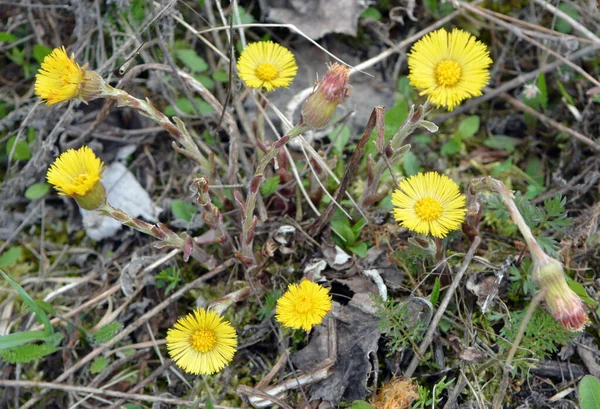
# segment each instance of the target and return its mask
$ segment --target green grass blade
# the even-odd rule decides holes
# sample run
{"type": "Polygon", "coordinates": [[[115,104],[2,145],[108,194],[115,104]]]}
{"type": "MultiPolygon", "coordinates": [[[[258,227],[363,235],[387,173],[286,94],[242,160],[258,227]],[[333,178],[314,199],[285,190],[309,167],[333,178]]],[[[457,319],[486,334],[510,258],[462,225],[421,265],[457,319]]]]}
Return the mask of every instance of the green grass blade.
{"type": "Polygon", "coordinates": [[[0,336],[0,350],[6,349],[25,344],[29,342],[36,341],[47,341],[52,337],[44,331],[27,331],[23,332],[15,333],[3,336],[0,336]]]}
{"type": "MultiPolygon", "coordinates": [[[[7,281],[10,284],[17,290],[22,299],[35,314],[39,322],[44,325],[46,335],[51,335],[54,331],[54,330],[46,313],[35,302],[19,284],[13,280],[0,269],[0,273],[7,281]]],[[[16,333],[11,335],[17,335],[16,333]]]]}

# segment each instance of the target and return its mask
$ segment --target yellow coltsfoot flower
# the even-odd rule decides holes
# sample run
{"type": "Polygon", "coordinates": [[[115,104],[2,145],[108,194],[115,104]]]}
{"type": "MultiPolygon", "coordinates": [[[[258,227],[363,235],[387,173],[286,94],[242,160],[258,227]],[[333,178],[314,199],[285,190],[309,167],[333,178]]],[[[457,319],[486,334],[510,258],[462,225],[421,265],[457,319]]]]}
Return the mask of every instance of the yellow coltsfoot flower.
{"type": "Polygon", "coordinates": [[[87,70],[85,66],[81,67],[74,59],[74,55],[68,56],[64,46],[61,48],[56,48],[48,55],[44,59],[36,76],[35,91],[45,104],[51,105],[68,101],[72,99],[79,99],[86,102],[101,96],[106,86],[105,82],[96,72],[87,70]]]}
{"type": "Polygon", "coordinates": [[[284,326],[307,331],[311,330],[313,326],[320,324],[325,316],[332,309],[331,297],[327,289],[318,284],[304,279],[299,285],[295,284],[290,284],[286,293],[277,301],[276,314],[276,320],[284,326]]]}
{"type": "Polygon", "coordinates": [[[466,197],[460,193],[458,185],[448,177],[435,172],[429,172],[424,174],[420,173],[404,180],[399,183],[399,190],[395,190],[392,194],[392,203],[395,207],[392,211],[395,219],[400,225],[418,233],[430,234],[435,237],[444,238],[449,232],[460,228],[466,213],[466,197]]]}
{"type": "Polygon", "coordinates": [[[103,163],[88,146],[83,146],[78,150],[70,149],[63,153],[56,159],[47,172],[46,176],[49,183],[53,185],[57,191],[59,195],[73,197],[83,209],[90,210],[95,210],[102,206],[106,200],[106,193],[104,187],[100,181],[102,176],[103,168],[103,163]]]}
{"type": "Polygon", "coordinates": [[[237,335],[235,329],[220,315],[210,309],[198,308],[193,312],[175,322],[174,328],[169,329],[166,337],[168,353],[178,366],[188,373],[195,374],[213,374],[223,369],[233,358],[237,345],[237,335]]]}
{"type": "Polygon", "coordinates": [[[288,87],[295,77],[298,69],[294,56],[288,49],[270,41],[262,41],[248,44],[239,57],[237,64],[238,75],[249,88],[264,88],[269,92],[281,87],[288,87]]]}
{"type": "Polygon", "coordinates": [[[450,111],[464,100],[474,96],[480,96],[482,88],[489,82],[489,72],[488,68],[492,63],[487,47],[473,36],[462,30],[454,29],[450,34],[443,28],[427,35],[414,44],[408,56],[409,75],[410,83],[420,91],[420,95],[427,95],[429,101],[438,106],[446,106],[450,111]]]}

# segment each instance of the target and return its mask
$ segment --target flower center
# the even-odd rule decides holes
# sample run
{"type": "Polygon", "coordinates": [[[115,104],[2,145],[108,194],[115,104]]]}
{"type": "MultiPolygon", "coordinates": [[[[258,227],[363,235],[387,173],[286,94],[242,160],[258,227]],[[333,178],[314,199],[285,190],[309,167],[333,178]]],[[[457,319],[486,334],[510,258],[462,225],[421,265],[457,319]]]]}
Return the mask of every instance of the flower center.
{"type": "Polygon", "coordinates": [[[87,174],[80,174],[74,179],[72,183],[76,186],[79,187],[87,187],[87,184],[88,186],[90,182],[87,174]]]}
{"type": "Polygon", "coordinates": [[[436,220],[441,216],[442,212],[442,207],[438,201],[430,197],[425,197],[417,202],[414,207],[415,212],[420,219],[430,222],[436,220]]]}
{"type": "Polygon", "coordinates": [[[271,63],[261,63],[256,69],[256,75],[260,80],[265,81],[271,81],[277,78],[278,74],[278,69],[271,63]]]}
{"type": "Polygon", "coordinates": [[[438,85],[451,87],[457,84],[461,77],[462,72],[462,68],[456,61],[450,60],[444,60],[437,64],[435,68],[435,77],[438,85]]]}
{"type": "Polygon", "coordinates": [[[199,352],[208,352],[214,349],[217,341],[216,335],[213,330],[205,329],[198,329],[190,336],[189,341],[193,349],[199,352]]]}
{"type": "Polygon", "coordinates": [[[296,301],[295,306],[296,312],[300,314],[304,314],[312,310],[313,306],[312,302],[311,301],[308,297],[304,296],[302,296],[296,301]]]}

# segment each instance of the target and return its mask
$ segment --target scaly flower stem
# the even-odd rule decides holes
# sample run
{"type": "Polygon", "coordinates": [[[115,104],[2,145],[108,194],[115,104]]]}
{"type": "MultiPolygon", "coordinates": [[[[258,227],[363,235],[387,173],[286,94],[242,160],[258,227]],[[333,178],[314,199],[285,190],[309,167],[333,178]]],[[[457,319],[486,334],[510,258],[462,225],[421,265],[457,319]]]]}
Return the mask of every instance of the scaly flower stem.
{"type": "Polygon", "coordinates": [[[485,189],[499,194],[502,200],[510,214],[512,220],[517,226],[526,242],[533,257],[541,261],[546,262],[550,260],[549,256],[542,250],[535,238],[531,230],[517,208],[514,198],[513,192],[506,187],[502,182],[488,176],[483,178],[474,180],[471,185],[476,191],[485,189]]]}
{"type": "Polygon", "coordinates": [[[264,173],[267,167],[277,156],[280,150],[291,140],[309,129],[310,127],[300,124],[290,130],[288,134],[269,146],[263,157],[260,160],[255,171],[253,178],[251,179],[246,200],[242,199],[240,193],[236,192],[236,199],[242,208],[242,232],[240,237],[241,241],[241,252],[237,254],[239,259],[248,264],[254,264],[255,262],[252,247],[254,235],[254,230],[257,223],[257,219],[254,215],[254,211],[260,187],[264,178],[264,173]]]}
{"type": "Polygon", "coordinates": [[[150,100],[145,101],[134,97],[123,90],[111,87],[110,91],[106,92],[102,96],[108,99],[113,99],[117,101],[119,107],[126,106],[133,108],[145,116],[150,118],[156,122],[168,132],[181,146],[174,143],[172,145],[173,149],[194,161],[206,171],[210,170],[210,162],[202,154],[182,121],[177,117],[173,117],[173,121],[163,113],[154,107],[150,100]]]}
{"type": "Polygon", "coordinates": [[[164,223],[151,224],[136,218],[132,217],[124,212],[120,209],[114,207],[106,202],[102,207],[96,210],[102,215],[113,218],[122,224],[143,233],[151,236],[161,241],[154,246],[158,248],[171,247],[182,249],[184,256],[186,262],[190,256],[197,260],[207,268],[212,269],[216,264],[216,260],[207,254],[195,244],[190,236],[185,235],[182,237],[170,229],[164,223]]]}
{"type": "Polygon", "coordinates": [[[386,152],[380,152],[380,157],[370,170],[367,185],[363,193],[361,204],[362,207],[367,207],[377,201],[377,190],[382,176],[389,163],[393,164],[399,160],[410,149],[410,145],[403,145],[406,138],[414,132],[417,128],[422,127],[432,132],[436,132],[438,127],[430,121],[425,120],[425,116],[431,111],[432,106],[427,102],[415,111],[413,106],[409,112],[407,118],[401,126],[396,132],[385,148],[386,152]],[[403,149],[404,146],[409,147],[403,149]]]}

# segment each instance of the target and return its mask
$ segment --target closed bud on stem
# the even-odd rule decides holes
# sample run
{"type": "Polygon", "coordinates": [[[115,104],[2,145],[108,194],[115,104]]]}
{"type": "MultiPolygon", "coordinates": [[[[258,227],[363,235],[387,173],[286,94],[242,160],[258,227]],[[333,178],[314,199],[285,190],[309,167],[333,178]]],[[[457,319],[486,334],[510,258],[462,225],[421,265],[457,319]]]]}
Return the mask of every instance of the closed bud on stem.
{"type": "Polygon", "coordinates": [[[579,296],[570,288],[565,278],[564,270],[562,264],[558,261],[550,257],[540,258],[534,256],[534,263],[533,272],[534,278],[541,290],[545,292],[544,298],[548,312],[565,328],[572,331],[582,331],[589,322],[589,319],[584,309],[583,302],[579,296]]]}
{"type": "Polygon", "coordinates": [[[338,105],[346,99],[350,95],[351,87],[348,83],[349,79],[350,68],[337,63],[334,63],[329,66],[328,72],[324,78],[316,83],[312,93],[305,102],[302,109],[302,115],[301,124],[314,129],[325,127],[330,121],[338,105]]]}

